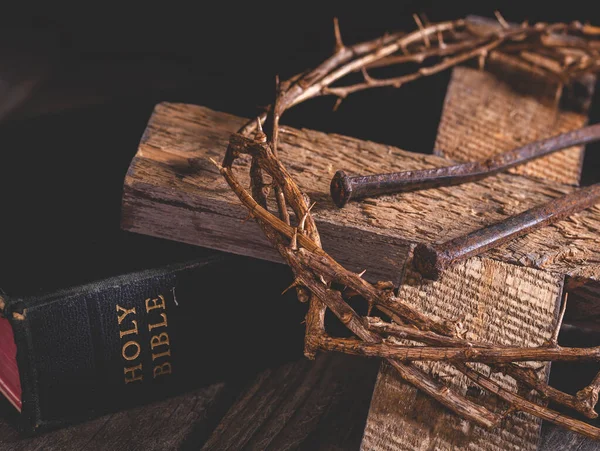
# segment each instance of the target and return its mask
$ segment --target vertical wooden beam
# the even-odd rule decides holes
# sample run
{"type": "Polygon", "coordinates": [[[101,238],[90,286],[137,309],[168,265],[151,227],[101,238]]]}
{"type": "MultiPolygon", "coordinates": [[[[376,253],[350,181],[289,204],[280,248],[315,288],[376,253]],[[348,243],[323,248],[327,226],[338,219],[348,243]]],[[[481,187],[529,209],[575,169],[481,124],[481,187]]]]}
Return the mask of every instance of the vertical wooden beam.
{"type": "MultiPolygon", "coordinates": [[[[503,57],[496,57],[489,60],[488,72],[459,66],[454,69],[446,97],[434,152],[458,161],[480,160],[538,139],[580,127],[586,124],[591,88],[579,100],[579,111],[567,111],[558,107],[561,87],[540,77],[514,61],[503,57]]],[[[554,329],[564,281],[563,276],[475,257],[452,268],[436,282],[426,281],[410,270],[410,262],[400,291],[401,297],[434,317],[461,321],[471,338],[495,343],[533,346],[542,344],[554,329]]],[[[510,414],[501,427],[488,431],[467,423],[454,415],[401,380],[390,366],[384,364],[378,376],[362,443],[362,450],[417,449],[536,450],[542,421],[523,413],[510,414]]],[[[514,169],[514,172],[534,178],[551,180],[566,184],[579,184],[584,149],[578,146],[514,169]]],[[[444,379],[452,388],[498,410],[502,410],[501,404],[446,364],[419,364],[429,372],[444,379]]],[[[494,375],[497,381],[515,390],[510,378],[494,375]]],[[[549,374],[549,364],[544,371],[549,374]]]]}
{"type": "MultiPolygon", "coordinates": [[[[587,116],[595,79],[593,76],[578,83],[576,88],[562,88],[558,83],[541,78],[507,57],[496,57],[489,60],[488,70],[482,71],[464,67],[455,68],[448,88],[435,146],[434,153],[458,161],[469,161],[480,160],[495,154],[507,151],[534,141],[582,127],[587,124],[587,116]],[[558,108],[561,99],[570,109],[558,108]]],[[[578,185],[580,180],[584,150],[583,146],[576,146],[513,169],[512,172],[536,178],[555,181],[563,184],[578,185]]]]}
{"type": "MultiPolygon", "coordinates": [[[[421,310],[438,319],[458,320],[463,324],[469,338],[493,343],[531,346],[540,345],[550,337],[554,327],[558,304],[562,291],[562,276],[533,269],[518,267],[487,259],[474,258],[453,267],[434,283],[424,279],[409,269],[399,296],[421,310]]],[[[362,450],[424,450],[435,449],[448,450],[461,449],[488,450],[535,450],[539,437],[541,421],[524,413],[508,415],[502,427],[489,431],[468,423],[403,381],[391,366],[383,365],[378,376],[362,443],[362,450]]],[[[454,390],[480,402],[500,413],[506,408],[451,367],[443,363],[423,364],[418,365],[443,380],[454,390]]],[[[508,388],[515,389],[512,379],[495,374],[493,378],[508,388]]]]}

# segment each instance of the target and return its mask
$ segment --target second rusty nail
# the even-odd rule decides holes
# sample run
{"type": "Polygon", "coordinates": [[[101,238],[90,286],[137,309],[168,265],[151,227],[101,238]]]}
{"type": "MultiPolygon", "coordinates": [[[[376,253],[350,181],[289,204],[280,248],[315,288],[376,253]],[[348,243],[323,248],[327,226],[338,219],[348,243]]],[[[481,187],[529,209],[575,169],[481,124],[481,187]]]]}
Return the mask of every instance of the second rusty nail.
{"type": "Polygon", "coordinates": [[[425,277],[431,279],[437,279],[443,271],[453,263],[482,253],[488,250],[499,246],[513,239],[586,209],[600,202],[600,183],[579,189],[568,194],[510,217],[502,221],[453,239],[438,245],[419,244],[415,247],[413,262],[415,269],[425,277]]]}

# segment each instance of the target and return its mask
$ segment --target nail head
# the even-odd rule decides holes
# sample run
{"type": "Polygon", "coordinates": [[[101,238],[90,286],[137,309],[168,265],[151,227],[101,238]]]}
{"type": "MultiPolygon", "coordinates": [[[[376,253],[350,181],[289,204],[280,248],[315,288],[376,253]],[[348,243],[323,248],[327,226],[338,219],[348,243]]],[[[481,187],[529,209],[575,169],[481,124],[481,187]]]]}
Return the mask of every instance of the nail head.
{"type": "Polygon", "coordinates": [[[341,170],[336,172],[331,182],[330,189],[331,196],[336,206],[340,208],[344,207],[350,199],[352,195],[352,187],[349,178],[345,173],[345,172],[341,170]]]}

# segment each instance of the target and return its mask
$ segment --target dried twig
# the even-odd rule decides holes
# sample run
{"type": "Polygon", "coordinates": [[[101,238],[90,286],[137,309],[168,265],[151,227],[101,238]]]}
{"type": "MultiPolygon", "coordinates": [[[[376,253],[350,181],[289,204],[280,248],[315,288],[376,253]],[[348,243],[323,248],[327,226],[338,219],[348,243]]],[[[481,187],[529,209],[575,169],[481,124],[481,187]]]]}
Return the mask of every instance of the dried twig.
{"type": "MultiPolygon", "coordinates": [[[[530,368],[526,368],[513,363],[506,365],[492,365],[492,371],[503,373],[510,376],[517,381],[535,390],[545,398],[572,409],[592,419],[599,417],[594,408],[597,402],[597,394],[600,389],[600,374],[597,378],[599,386],[594,390],[590,389],[578,395],[572,395],[553,388],[541,380],[538,374],[530,368]],[[593,397],[594,391],[596,395],[595,401],[593,397]]],[[[378,318],[366,317],[367,327],[371,330],[381,334],[437,346],[464,347],[492,347],[487,343],[468,341],[462,338],[444,336],[434,333],[417,329],[413,326],[408,326],[385,322],[378,318]]],[[[556,330],[559,331],[567,302],[563,302],[563,306],[556,330]]],[[[551,343],[556,344],[552,338],[551,343]]]]}
{"type": "Polygon", "coordinates": [[[472,347],[468,346],[454,347],[412,346],[405,346],[392,343],[384,343],[372,344],[353,339],[329,338],[324,338],[320,344],[322,349],[369,357],[377,357],[390,358],[401,361],[435,361],[458,362],[479,362],[492,364],[528,361],[600,361],[600,347],[578,348],[550,347],[546,346],[525,348],[521,347],[472,347]]]}

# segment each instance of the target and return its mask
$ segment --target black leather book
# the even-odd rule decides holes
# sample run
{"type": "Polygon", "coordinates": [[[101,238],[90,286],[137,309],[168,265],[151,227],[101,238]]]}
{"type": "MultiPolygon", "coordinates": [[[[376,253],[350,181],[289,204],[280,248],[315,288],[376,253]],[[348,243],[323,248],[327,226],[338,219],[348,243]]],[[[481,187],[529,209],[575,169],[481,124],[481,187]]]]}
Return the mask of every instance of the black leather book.
{"type": "Polygon", "coordinates": [[[108,412],[166,397],[265,365],[278,356],[300,354],[302,346],[302,313],[291,296],[281,297],[281,291],[288,278],[287,269],[280,265],[256,263],[244,258],[216,254],[196,261],[128,274],[42,296],[3,299],[3,318],[0,322],[0,389],[20,412],[20,426],[26,432],[36,432],[83,420],[108,412]]]}

